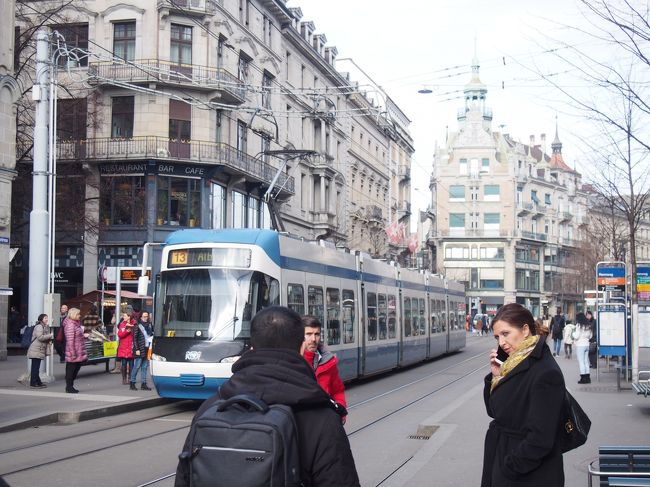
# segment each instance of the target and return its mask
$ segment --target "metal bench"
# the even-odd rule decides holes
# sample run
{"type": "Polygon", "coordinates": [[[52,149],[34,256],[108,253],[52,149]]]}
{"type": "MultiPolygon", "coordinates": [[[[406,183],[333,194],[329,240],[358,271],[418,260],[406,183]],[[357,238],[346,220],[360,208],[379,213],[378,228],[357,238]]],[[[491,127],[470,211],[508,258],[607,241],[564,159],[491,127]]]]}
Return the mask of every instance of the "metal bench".
{"type": "Polygon", "coordinates": [[[600,446],[599,451],[599,458],[591,462],[588,467],[588,486],[593,487],[593,477],[599,477],[599,487],[635,487],[650,486],[650,446],[600,446]],[[593,466],[598,461],[598,467],[593,466]]]}
{"type": "Polygon", "coordinates": [[[650,478],[638,478],[616,477],[609,477],[609,487],[645,487],[650,486],[650,478]]]}
{"type": "Polygon", "coordinates": [[[644,395],[644,397],[648,397],[648,394],[650,394],[650,371],[639,371],[639,379],[637,383],[632,383],[632,388],[637,392],[635,393],[644,395]],[[643,379],[641,378],[647,375],[647,379],[643,379]]]}

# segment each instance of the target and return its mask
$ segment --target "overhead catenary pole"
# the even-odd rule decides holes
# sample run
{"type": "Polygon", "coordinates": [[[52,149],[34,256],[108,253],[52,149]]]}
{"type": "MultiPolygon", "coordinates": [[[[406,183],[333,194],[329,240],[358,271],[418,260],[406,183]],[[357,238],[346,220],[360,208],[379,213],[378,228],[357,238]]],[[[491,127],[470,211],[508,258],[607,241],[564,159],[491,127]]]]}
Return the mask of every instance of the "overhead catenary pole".
{"type": "Polygon", "coordinates": [[[32,98],[35,103],[35,115],[33,157],[33,205],[30,213],[29,260],[28,324],[33,325],[43,310],[44,296],[47,291],[49,277],[48,270],[49,225],[48,198],[48,130],[49,108],[49,74],[50,70],[49,35],[47,28],[42,28],[37,35],[36,60],[36,82],[32,89],[32,98]]]}

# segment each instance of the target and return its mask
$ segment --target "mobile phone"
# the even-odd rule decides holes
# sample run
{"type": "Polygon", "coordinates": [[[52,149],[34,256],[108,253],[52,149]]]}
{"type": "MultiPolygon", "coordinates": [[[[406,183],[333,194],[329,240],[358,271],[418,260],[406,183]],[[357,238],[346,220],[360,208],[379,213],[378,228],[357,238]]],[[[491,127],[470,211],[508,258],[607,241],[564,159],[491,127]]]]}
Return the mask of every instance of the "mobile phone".
{"type": "Polygon", "coordinates": [[[508,354],[499,346],[497,350],[497,354],[495,360],[499,365],[503,364],[507,359],[508,358],[508,354]]]}

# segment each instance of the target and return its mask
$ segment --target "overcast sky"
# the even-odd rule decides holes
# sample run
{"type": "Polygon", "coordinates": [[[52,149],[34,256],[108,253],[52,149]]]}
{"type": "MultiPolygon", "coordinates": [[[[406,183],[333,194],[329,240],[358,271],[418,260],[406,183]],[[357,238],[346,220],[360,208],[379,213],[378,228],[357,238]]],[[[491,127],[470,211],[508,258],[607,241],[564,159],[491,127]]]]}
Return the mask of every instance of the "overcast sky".
{"type": "Polygon", "coordinates": [[[384,0],[288,0],[288,6],[302,8],[304,20],[314,21],[317,33],[325,33],[329,45],[336,45],[339,58],[351,57],[389,94],[412,121],[410,129],[416,148],[412,168],[413,203],[416,209],[425,209],[429,201],[428,185],[435,143],[444,144],[446,127],[451,131],[457,130],[456,111],[463,103],[459,92],[470,79],[470,67],[476,45],[481,81],[488,86],[487,103],[493,110],[493,130],[502,130],[527,144],[532,133],[539,142],[540,133],[546,133],[548,152],[555,133],[555,120],[557,115],[565,162],[583,172],[578,147],[581,134],[575,119],[571,119],[556,92],[540,81],[530,69],[537,65],[547,74],[567,67],[553,65],[552,55],[544,52],[553,46],[549,38],[584,42],[563,25],[582,25],[584,20],[573,0],[495,0],[488,2],[484,0],[403,0],[399,2],[384,0]],[[435,91],[427,95],[417,93],[424,86],[435,91]]]}

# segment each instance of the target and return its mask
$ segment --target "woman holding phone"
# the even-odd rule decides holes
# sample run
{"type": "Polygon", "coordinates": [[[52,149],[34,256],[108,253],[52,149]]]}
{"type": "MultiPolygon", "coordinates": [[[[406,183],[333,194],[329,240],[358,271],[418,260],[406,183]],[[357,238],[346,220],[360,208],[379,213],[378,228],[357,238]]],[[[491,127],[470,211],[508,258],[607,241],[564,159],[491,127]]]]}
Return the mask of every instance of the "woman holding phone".
{"type": "Polygon", "coordinates": [[[563,462],[558,437],[565,387],[562,373],[546,343],[546,337],[528,310],[519,304],[512,303],[502,307],[493,320],[493,332],[499,346],[492,350],[489,357],[491,372],[484,378],[484,397],[487,413],[493,419],[486,434],[481,487],[500,487],[506,485],[517,485],[553,487],[564,486],[563,462]]]}

